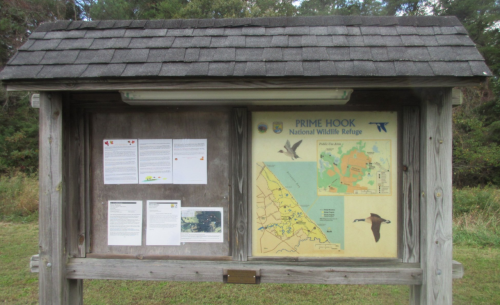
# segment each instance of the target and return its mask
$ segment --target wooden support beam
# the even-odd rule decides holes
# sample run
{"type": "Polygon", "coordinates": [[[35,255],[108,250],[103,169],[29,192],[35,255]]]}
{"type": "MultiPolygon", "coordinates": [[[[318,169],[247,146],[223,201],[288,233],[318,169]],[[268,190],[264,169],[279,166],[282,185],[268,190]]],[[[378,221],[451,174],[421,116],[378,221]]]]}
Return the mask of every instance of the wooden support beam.
{"type": "Polygon", "coordinates": [[[253,89],[280,88],[284,89],[313,88],[398,88],[440,87],[475,86],[485,81],[487,77],[403,77],[399,76],[395,77],[291,77],[261,78],[241,78],[233,77],[229,79],[217,78],[169,78],[153,80],[149,79],[122,79],[106,80],[102,79],[68,80],[61,79],[29,81],[3,81],[8,91],[100,91],[123,90],[185,90],[208,89],[253,89]]]}
{"type": "Polygon", "coordinates": [[[62,178],[63,174],[62,161],[63,157],[62,132],[62,102],[61,95],[57,93],[43,92],[40,96],[40,111],[39,118],[40,122],[39,141],[40,148],[39,159],[39,183],[40,187],[39,202],[39,251],[40,255],[39,286],[39,298],[40,304],[67,304],[68,283],[65,278],[65,255],[63,229],[64,210],[63,203],[63,182],[62,178]]]}
{"type": "Polygon", "coordinates": [[[420,220],[420,193],[419,144],[420,143],[419,130],[420,119],[418,107],[403,107],[403,184],[402,188],[403,204],[403,242],[402,261],[408,263],[416,263],[420,261],[420,234],[419,230],[420,220]]]}
{"type": "Polygon", "coordinates": [[[40,112],[39,117],[40,121],[39,142],[40,147],[39,160],[39,182],[40,186],[39,205],[39,303],[52,305],[63,304],[83,304],[82,281],[66,279],[66,269],[68,245],[66,235],[66,223],[67,196],[63,177],[65,170],[63,163],[63,110],[61,94],[52,92],[41,92],[40,97],[40,112]]]}
{"type": "MultiPolygon", "coordinates": [[[[463,265],[459,262],[453,260],[453,279],[458,279],[463,278],[464,273],[464,269],[463,265]]],[[[39,254],[32,256],[30,260],[30,271],[33,273],[39,273],[39,254]]],[[[368,263],[372,267],[379,268],[390,267],[388,268],[394,267],[404,267],[404,264],[385,263],[385,264],[380,263],[378,264],[374,264],[371,262],[365,263],[366,267],[368,263]]],[[[341,265],[344,267],[356,266],[356,262],[343,262],[335,263],[333,266],[330,261],[331,268],[341,265]]],[[[314,263],[307,263],[302,265],[306,266],[314,263]]],[[[358,268],[364,265],[362,264],[358,264],[358,268]]],[[[187,264],[191,264],[188,261],[183,261],[187,264]]],[[[249,266],[254,269],[253,265],[249,266]]],[[[415,265],[410,265],[408,266],[412,267],[415,265]]]]}
{"type": "Polygon", "coordinates": [[[67,277],[73,279],[111,279],[124,280],[131,279],[142,280],[214,282],[223,282],[223,274],[225,269],[245,270],[260,270],[260,283],[298,283],[321,284],[382,284],[405,285],[416,285],[422,282],[422,271],[417,264],[407,264],[397,263],[393,266],[375,267],[345,267],[341,264],[317,265],[302,265],[271,262],[267,263],[259,262],[218,262],[196,261],[172,261],[105,259],[76,258],[69,260],[67,267],[67,277]]]}
{"type": "Polygon", "coordinates": [[[248,121],[246,108],[234,108],[232,112],[232,124],[231,128],[232,132],[231,144],[232,148],[231,153],[231,189],[232,197],[231,238],[232,256],[234,261],[247,261],[248,253],[248,203],[247,198],[248,180],[247,168],[248,164],[247,151],[247,146],[248,134],[247,127],[248,121]]]}
{"type": "Polygon", "coordinates": [[[435,90],[427,89],[422,92],[420,135],[421,133],[420,152],[421,172],[420,176],[421,192],[420,196],[421,210],[421,252],[420,257],[423,274],[423,281],[421,286],[413,287],[411,291],[411,304],[452,304],[452,88],[435,90]]]}

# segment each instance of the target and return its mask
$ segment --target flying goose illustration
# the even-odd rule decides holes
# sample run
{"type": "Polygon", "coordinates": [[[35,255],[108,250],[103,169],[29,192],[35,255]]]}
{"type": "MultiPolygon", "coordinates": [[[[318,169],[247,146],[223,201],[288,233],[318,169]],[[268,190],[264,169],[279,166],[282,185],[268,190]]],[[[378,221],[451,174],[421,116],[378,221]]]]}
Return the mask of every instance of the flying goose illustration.
{"type": "Polygon", "coordinates": [[[373,213],[370,213],[370,217],[369,217],[362,219],[355,219],[354,222],[358,222],[363,221],[372,224],[371,229],[373,233],[376,242],[378,242],[380,238],[380,227],[382,223],[388,223],[386,224],[392,223],[388,220],[386,220],[382,218],[378,215],[373,213]]]}
{"type": "Polygon", "coordinates": [[[296,151],[297,147],[301,144],[302,140],[301,140],[297,142],[292,146],[290,146],[290,143],[288,139],[284,147],[286,151],[280,150],[277,152],[282,153],[287,156],[292,158],[292,160],[299,158],[299,157],[296,153],[296,151]]]}

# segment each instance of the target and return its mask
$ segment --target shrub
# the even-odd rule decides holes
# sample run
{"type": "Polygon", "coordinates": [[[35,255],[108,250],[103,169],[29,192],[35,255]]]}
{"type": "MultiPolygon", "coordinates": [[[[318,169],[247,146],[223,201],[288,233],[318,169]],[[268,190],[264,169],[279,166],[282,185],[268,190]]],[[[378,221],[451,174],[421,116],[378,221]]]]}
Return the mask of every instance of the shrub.
{"type": "Polygon", "coordinates": [[[31,175],[27,175],[23,173],[16,173],[12,176],[4,176],[0,177],[0,220],[14,220],[29,221],[37,219],[38,205],[38,180],[37,176],[31,175]]]}

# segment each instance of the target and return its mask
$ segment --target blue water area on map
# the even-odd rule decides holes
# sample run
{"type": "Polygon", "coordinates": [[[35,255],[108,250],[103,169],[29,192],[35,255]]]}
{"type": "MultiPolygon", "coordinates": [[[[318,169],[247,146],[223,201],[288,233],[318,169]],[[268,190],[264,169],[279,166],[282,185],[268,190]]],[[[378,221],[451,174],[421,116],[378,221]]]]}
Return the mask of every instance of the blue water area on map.
{"type": "Polygon", "coordinates": [[[342,249],[344,249],[344,196],[317,196],[317,167],[316,162],[265,162],[265,164],[280,181],[285,188],[289,191],[302,208],[305,213],[318,225],[325,234],[330,242],[340,244],[342,249]]]}

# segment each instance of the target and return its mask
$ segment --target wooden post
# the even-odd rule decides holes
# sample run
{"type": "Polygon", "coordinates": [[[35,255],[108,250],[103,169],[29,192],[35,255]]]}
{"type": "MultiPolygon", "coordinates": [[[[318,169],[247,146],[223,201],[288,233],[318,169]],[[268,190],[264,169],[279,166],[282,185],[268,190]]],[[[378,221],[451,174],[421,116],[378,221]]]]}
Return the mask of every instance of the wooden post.
{"type": "Polygon", "coordinates": [[[247,168],[248,164],[247,153],[247,142],[248,138],[247,123],[247,112],[246,108],[234,108],[232,114],[232,136],[231,141],[232,145],[231,158],[231,172],[232,212],[231,226],[232,248],[232,254],[233,260],[242,261],[247,261],[248,253],[248,225],[247,182],[247,168]]]}
{"type": "Polygon", "coordinates": [[[43,92],[40,96],[40,128],[39,181],[40,185],[39,206],[39,252],[40,256],[39,279],[39,298],[40,304],[81,304],[81,287],[77,286],[77,281],[66,279],[66,267],[67,259],[64,229],[65,206],[63,200],[63,170],[62,99],[60,93],[43,92]]]}
{"type": "Polygon", "coordinates": [[[420,149],[420,176],[421,192],[420,196],[421,208],[421,246],[420,259],[423,272],[423,285],[412,287],[411,300],[412,304],[452,304],[452,88],[425,90],[422,95],[420,132],[421,136],[420,149]]]}
{"type": "Polygon", "coordinates": [[[403,238],[402,261],[406,263],[418,263],[420,256],[420,174],[419,143],[420,145],[419,126],[420,122],[419,107],[403,107],[403,185],[402,189],[403,203],[403,238]]]}

